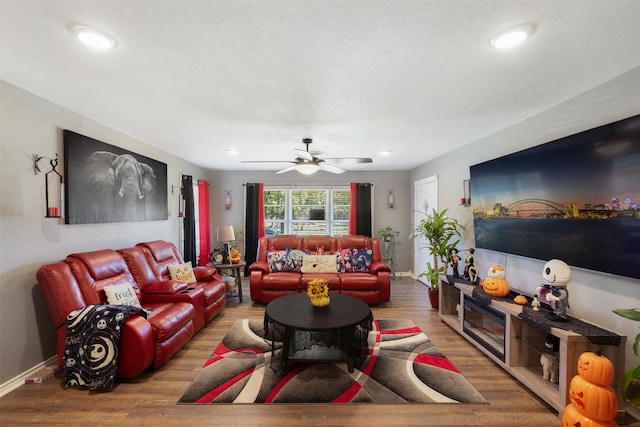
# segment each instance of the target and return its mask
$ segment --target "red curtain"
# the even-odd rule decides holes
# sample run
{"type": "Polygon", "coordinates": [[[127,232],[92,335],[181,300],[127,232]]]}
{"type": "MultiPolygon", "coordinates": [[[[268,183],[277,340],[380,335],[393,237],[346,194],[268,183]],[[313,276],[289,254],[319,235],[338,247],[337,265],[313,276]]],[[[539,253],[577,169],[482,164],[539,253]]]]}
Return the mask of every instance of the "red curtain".
{"type": "Polygon", "coordinates": [[[209,183],[205,180],[198,180],[198,202],[199,210],[198,208],[199,222],[199,266],[206,266],[209,261],[210,247],[210,233],[209,210],[209,183]]]}
{"type": "Polygon", "coordinates": [[[264,183],[259,183],[258,206],[258,238],[265,236],[266,232],[265,228],[264,211],[264,183]]]}
{"type": "Polygon", "coordinates": [[[356,199],[357,187],[357,183],[350,183],[350,205],[349,228],[349,234],[357,234],[356,229],[357,231],[357,220],[356,222],[357,214],[357,206],[356,199]]]}

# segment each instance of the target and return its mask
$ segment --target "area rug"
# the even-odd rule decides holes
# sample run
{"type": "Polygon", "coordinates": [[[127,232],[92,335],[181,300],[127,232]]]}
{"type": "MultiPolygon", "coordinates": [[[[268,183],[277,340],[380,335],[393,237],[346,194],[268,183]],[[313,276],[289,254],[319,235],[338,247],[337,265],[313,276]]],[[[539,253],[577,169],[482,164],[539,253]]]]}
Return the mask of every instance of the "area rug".
{"type": "MultiPolygon", "coordinates": [[[[290,363],[285,366],[271,363],[272,355],[272,342],[264,339],[263,319],[237,320],[178,402],[182,404],[243,403],[366,403],[385,404],[414,403],[487,403],[484,398],[437,348],[425,334],[411,320],[375,320],[369,336],[369,351],[353,373],[349,373],[346,363],[290,363]]],[[[275,343],[276,353],[283,343],[275,343]]]]}

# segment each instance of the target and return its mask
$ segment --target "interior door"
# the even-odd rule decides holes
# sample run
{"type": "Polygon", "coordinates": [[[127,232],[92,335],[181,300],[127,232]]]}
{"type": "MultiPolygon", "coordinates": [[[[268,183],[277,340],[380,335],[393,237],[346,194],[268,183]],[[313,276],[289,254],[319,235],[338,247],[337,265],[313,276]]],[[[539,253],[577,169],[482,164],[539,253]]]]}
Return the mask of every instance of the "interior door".
{"type": "MultiPolygon", "coordinates": [[[[419,223],[421,219],[425,217],[425,213],[431,212],[434,209],[438,210],[438,177],[436,175],[420,180],[414,182],[414,226],[419,223]]],[[[426,249],[419,249],[425,245],[425,239],[421,237],[414,239],[414,269],[416,277],[427,270],[427,262],[430,261],[430,255],[426,249]]],[[[422,283],[429,284],[425,278],[418,278],[422,283]]]]}

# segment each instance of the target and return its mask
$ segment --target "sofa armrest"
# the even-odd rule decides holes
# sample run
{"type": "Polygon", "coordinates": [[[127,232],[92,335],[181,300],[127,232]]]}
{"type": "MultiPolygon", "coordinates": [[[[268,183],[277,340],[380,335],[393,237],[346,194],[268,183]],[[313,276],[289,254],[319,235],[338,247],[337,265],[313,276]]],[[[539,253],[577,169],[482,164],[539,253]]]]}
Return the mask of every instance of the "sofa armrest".
{"type": "Polygon", "coordinates": [[[250,265],[249,270],[250,271],[260,271],[264,274],[268,274],[269,272],[269,267],[267,262],[265,261],[256,261],[250,265]]]}
{"type": "Polygon", "coordinates": [[[383,271],[387,272],[391,272],[391,269],[389,265],[383,262],[373,262],[370,267],[370,272],[373,274],[378,274],[378,273],[383,271]]]}
{"type": "Polygon", "coordinates": [[[197,281],[200,282],[208,282],[212,280],[214,275],[217,273],[217,269],[215,267],[203,266],[198,266],[193,268],[193,271],[197,281]]]}
{"type": "Polygon", "coordinates": [[[143,293],[148,294],[175,294],[187,288],[188,284],[184,282],[172,280],[162,280],[149,285],[145,287],[143,293]]]}

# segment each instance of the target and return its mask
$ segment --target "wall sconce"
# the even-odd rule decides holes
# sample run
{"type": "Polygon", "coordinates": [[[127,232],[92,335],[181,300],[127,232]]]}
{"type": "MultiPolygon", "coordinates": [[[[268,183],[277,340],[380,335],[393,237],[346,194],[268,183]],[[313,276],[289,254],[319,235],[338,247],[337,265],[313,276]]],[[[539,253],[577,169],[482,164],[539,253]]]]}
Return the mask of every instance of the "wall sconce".
{"type": "Polygon", "coordinates": [[[390,210],[391,209],[395,208],[395,200],[394,189],[390,189],[392,190],[386,190],[388,191],[387,202],[387,206],[390,210]]]}
{"type": "Polygon", "coordinates": [[[235,236],[233,226],[217,226],[217,239],[219,242],[223,242],[223,264],[230,264],[230,242],[235,241],[235,236]]]}
{"type": "Polygon", "coordinates": [[[471,206],[470,197],[470,181],[471,180],[467,179],[463,181],[463,196],[461,199],[461,205],[467,207],[471,206]]]}
{"type": "Polygon", "coordinates": [[[233,204],[233,200],[230,191],[225,190],[224,200],[224,204],[225,210],[231,210],[233,204]]]}
{"type": "Polygon", "coordinates": [[[35,154],[33,155],[34,163],[34,174],[36,175],[41,171],[38,165],[38,162],[43,159],[48,159],[51,166],[51,170],[45,174],[45,197],[46,203],[45,218],[58,218],[62,217],[63,189],[63,177],[56,169],[58,162],[58,155],[56,152],[56,158],[54,159],[35,154]]]}

